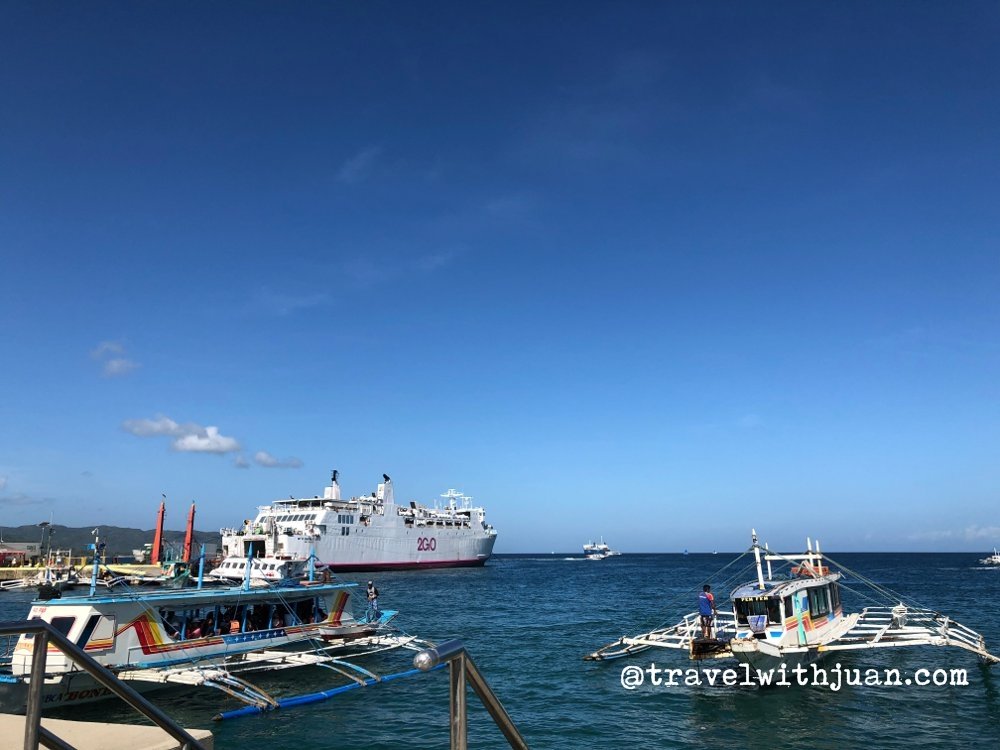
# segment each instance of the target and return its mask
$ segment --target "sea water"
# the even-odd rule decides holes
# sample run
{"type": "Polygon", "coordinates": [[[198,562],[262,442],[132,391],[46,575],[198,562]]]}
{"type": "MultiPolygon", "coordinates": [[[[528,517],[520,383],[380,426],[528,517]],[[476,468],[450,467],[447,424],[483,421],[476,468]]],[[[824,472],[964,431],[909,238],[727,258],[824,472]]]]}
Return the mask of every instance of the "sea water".
{"type": "MultiPolygon", "coordinates": [[[[912,677],[918,669],[967,669],[968,685],[926,686],[792,687],[648,685],[628,691],[619,682],[623,666],[692,669],[685,653],[658,649],[611,662],[584,662],[582,656],[617,638],[674,622],[695,609],[701,584],[712,583],[723,607],[732,577],[749,579],[743,559],[731,566],[734,555],[628,555],[595,562],[559,554],[496,556],[484,568],[353,575],[361,590],[371,577],[381,591],[380,607],[400,610],[396,623],[405,631],[439,642],[459,637],[533,748],[688,748],[723,747],[780,749],[857,747],[892,750],[987,747],[1000,743],[1000,666],[982,667],[975,656],[959,649],[923,647],[830,654],[820,665],[850,669],[898,669],[903,677],[912,677]]],[[[449,687],[446,669],[346,693],[326,702],[221,722],[210,721],[217,712],[240,705],[208,688],[175,688],[151,695],[156,703],[186,726],[211,728],[218,748],[447,748],[449,687]]],[[[833,554],[832,558],[873,581],[927,607],[941,611],[983,634],[992,652],[1000,654],[1000,569],[981,568],[974,554],[833,554]]],[[[346,682],[342,677],[323,669],[310,667],[250,678],[279,697],[308,693],[346,682]]],[[[470,748],[503,748],[506,742],[470,691],[468,698],[470,748]]],[[[135,714],[122,704],[109,702],[60,711],[58,717],[100,721],[135,721],[135,714]]],[[[413,653],[396,651],[360,661],[382,675],[411,667],[413,653]]],[[[0,619],[24,618],[30,597],[26,593],[0,593],[0,619]]],[[[842,590],[846,611],[859,611],[867,589],[849,575],[842,590]]]]}

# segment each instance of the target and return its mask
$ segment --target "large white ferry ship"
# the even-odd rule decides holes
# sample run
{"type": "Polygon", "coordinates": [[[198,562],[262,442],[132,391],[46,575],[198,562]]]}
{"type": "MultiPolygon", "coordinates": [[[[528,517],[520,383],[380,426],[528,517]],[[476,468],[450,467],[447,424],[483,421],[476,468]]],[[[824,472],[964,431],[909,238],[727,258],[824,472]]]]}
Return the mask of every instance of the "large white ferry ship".
{"type": "Polygon", "coordinates": [[[405,505],[396,505],[391,481],[387,474],[370,496],[343,499],[335,470],[322,497],[282,499],[259,507],[256,518],[245,520],[241,528],[222,528],[222,553],[229,559],[249,558],[307,559],[314,554],[316,563],[337,571],[346,571],[481,566],[490,558],[496,538],[496,531],[486,521],[484,507],[472,505],[471,498],[451,489],[442,495],[444,507],[428,507],[412,501],[405,505]]]}

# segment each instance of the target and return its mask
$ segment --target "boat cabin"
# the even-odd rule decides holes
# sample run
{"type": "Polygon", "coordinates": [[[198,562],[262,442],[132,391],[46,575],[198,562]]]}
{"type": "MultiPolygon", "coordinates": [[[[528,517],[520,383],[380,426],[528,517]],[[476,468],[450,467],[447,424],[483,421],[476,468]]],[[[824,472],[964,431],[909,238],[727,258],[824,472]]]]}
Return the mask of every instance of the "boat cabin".
{"type": "Polygon", "coordinates": [[[785,580],[767,580],[762,590],[756,582],[746,584],[733,591],[731,597],[737,627],[736,638],[750,637],[780,639],[785,632],[794,630],[800,626],[807,632],[819,629],[843,615],[838,584],[839,573],[828,574],[817,577],[795,577],[785,580]]]}

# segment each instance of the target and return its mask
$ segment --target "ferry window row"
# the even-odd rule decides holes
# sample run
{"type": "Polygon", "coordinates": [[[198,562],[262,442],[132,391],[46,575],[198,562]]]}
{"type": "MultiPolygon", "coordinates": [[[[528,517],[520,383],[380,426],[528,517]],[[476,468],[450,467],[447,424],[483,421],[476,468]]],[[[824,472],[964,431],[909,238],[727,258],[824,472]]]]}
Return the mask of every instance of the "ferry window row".
{"type": "Polygon", "coordinates": [[[354,524],[354,515],[338,514],[337,519],[337,523],[342,524],[354,524]]]}
{"type": "MultiPolygon", "coordinates": [[[[219,567],[221,569],[235,569],[246,570],[246,561],[242,561],[238,562],[229,560],[222,563],[219,567]]],[[[262,564],[255,560],[254,561],[254,569],[263,570],[275,570],[279,564],[277,563],[272,563],[262,564]]]]}
{"type": "Polygon", "coordinates": [[[282,515],[277,518],[278,521],[283,522],[289,522],[315,520],[319,515],[315,513],[307,513],[305,514],[282,515]]]}

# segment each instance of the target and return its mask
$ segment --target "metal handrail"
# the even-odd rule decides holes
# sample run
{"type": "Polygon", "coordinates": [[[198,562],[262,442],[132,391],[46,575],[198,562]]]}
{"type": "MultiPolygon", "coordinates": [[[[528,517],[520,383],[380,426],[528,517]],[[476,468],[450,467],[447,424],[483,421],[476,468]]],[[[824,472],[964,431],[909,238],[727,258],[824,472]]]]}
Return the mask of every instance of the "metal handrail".
{"type": "Polygon", "coordinates": [[[26,706],[24,750],[37,750],[39,744],[57,750],[74,750],[71,746],[41,726],[41,709],[48,645],[54,645],[102,686],[109,690],[146,717],[172,737],[180,742],[183,750],[206,750],[203,745],[170,717],[150,702],[46,622],[38,619],[28,621],[0,623],[0,635],[33,634],[34,657],[32,661],[26,706]]]}
{"type": "Polygon", "coordinates": [[[450,687],[450,747],[454,750],[467,750],[467,720],[465,687],[468,682],[497,726],[503,734],[511,748],[518,750],[528,750],[528,746],[511,718],[475,664],[460,640],[450,640],[434,648],[423,650],[416,655],[413,662],[415,667],[426,672],[443,663],[449,663],[450,687]]]}

